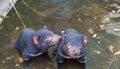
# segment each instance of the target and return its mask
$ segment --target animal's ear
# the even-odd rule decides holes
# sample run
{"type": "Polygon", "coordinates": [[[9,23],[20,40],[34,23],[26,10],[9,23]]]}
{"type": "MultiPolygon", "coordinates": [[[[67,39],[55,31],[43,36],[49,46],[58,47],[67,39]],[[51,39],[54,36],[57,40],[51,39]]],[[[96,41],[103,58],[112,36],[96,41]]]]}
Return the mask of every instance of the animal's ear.
{"type": "Polygon", "coordinates": [[[35,36],[34,34],[33,39],[34,44],[39,44],[38,39],[39,41],[40,36],[36,35],[35,36]]]}
{"type": "Polygon", "coordinates": [[[61,39],[64,41],[67,36],[65,33],[65,31],[61,31],[61,35],[62,35],[61,39]]]}
{"type": "Polygon", "coordinates": [[[61,34],[64,35],[64,32],[66,31],[61,31],[61,34]]]}
{"type": "Polygon", "coordinates": [[[85,45],[88,41],[88,36],[86,35],[83,36],[84,43],[85,45]]]}

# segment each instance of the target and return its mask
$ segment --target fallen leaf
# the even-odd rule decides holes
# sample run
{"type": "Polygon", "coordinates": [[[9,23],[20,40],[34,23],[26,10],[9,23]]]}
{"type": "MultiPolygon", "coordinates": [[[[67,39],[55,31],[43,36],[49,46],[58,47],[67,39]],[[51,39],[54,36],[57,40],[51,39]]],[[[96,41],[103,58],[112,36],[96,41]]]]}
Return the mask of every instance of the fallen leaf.
{"type": "Polygon", "coordinates": [[[97,36],[97,34],[95,34],[94,33],[93,38],[96,38],[97,36]]]}
{"type": "Polygon", "coordinates": [[[6,60],[9,60],[13,58],[13,56],[8,56],[7,55],[6,60]]]}
{"type": "Polygon", "coordinates": [[[104,25],[100,25],[100,29],[103,30],[105,29],[105,25],[103,24],[104,25]]]}
{"type": "Polygon", "coordinates": [[[20,63],[23,63],[24,62],[23,58],[20,57],[19,60],[20,63]]]}
{"type": "Polygon", "coordinates": [[[98,54],[102,53],[99,51],[100,52],[95,52],[98,54]]]}
{"type": "Polygon", "coordinates": [[[114,48],[111,44],[108,48],[111,53],[113,53],[113,48],[114,48]]]}
{"type": "Polygon", "coordinates": [[[119,10],[118,8],[117,13],[120,13],[120,9],[119,10]]]}
{"type": "Polygon", "coordinates": [[[115,28],[112,30],[116,31],[120,31],[120,28],[115,28]]]}
{"type": "Polygon", "coordinates": [[[112,55],[116,55],[120,54],[120,51],[116,52],[112,55]]]}
{"type": "Polygon", "coordinates": [[[92,52],[96,52],[94,53],[99,54],[102,52],[96,50],[92,52]]]}
{"type": "Polygon", "coordinates": [[[15,30],[19,30],[19,27],[16,27],[15,30]]]}
{"type": "Polygon", "coordinates": [[[97,19],[97,16],[94,16],[94,19],[97,19]]]}
{"type": "Polygon", "coordinates": [[[112,64],[111,60],[109,63],[110,64],[112,64]]]}
{"type": "Polygon", "coordinates": [[[105,20],[109,21],[111,19],[109,18],[105,18],[105,20]]]}
{"type": "Polygon", "coordinates": [[[79,18],[78,19],[79,21],[83,21],[79,18]]]}
{"type": "Polygon", "coordinates": [[[18,64],[14,65],[17,67],[20,65],[18,64]]]}
{"type": "Polygon", "coordinates": [[[95,33],[93,28],[89,28],[88,31],[90,34],[94,34],[95,33]]]}
{"type": "Polygon", "coordinates": [[[98,43],[101,43],[99,40],[98,43]]]}
{"type": "Polygon", "coordinates": [[[49,69],[51,68],[47,68],[45,69],[49,69]]]}
{"type": "Polygon", "coordinates": [[[116,11],[114,10],[112,10],[112,13],[116,13],[116,11]]]}

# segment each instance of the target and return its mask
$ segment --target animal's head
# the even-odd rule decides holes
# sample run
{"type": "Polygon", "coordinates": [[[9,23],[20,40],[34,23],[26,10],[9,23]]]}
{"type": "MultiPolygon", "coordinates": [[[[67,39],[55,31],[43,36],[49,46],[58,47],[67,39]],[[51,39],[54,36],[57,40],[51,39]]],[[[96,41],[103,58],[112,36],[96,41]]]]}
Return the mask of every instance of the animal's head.
{"type": "Polygon", "coordinates": [[[40,45],[45,46],[50,46],[58,44],[59,40],[60,40],[61,36],[58,35],[48,29],[47,26],[44,26],[43,29],[41,29],[36,32],[38,34],[33,36],[33,40],[34,44],[38,45],[36,44],[40,45]]]}
{"type": "Polygon", "coordinates": [[[83,48],[85,48],[85,44],[87,43],[87,39],[88,40],[86,35],[81,35],[76,32],[71,32],[73,33],[70,32],[66,32],[68,33],[62,34],[63,35],[62,40],[63,44],[63,48],[66,53],[68,53],[68,54],[70,57],[76,59],[74,58],[79,58],[79,57],[83,51],[83,48]]]}

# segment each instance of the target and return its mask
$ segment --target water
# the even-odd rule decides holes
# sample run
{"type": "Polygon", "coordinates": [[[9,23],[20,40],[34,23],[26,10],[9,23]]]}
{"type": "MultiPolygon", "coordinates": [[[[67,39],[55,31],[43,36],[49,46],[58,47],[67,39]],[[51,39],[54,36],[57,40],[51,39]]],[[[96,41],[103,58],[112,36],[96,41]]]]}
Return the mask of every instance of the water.
{"type": "MultiPolygon", "coordinates": [[[[36,30],[37,30],[43,27],[43,25],[47,25],[49,29],[53,31],[58,34],[60,34],[60,31],[64,30],[68,28],[73,28],[79,31],[80,33],[89,35],[88,36],[88,45],[87,43],[88,51],[88,57],[86,65],[86,69],[120,69],[120,54],[113,56],[114,53],[119,51],[120,49],[120,37],[112,34],[106,33],[106,31],[105,30],[101,30],[100,25],[104,25],[104,23],[102,23],[102,18],[107,14],[113,10],[115,9],[116,11],[115,7],[111,7],[103,1],[99,2],[91,2],[91,0],[46,0],[37,0],[33,2],[32,0],[25,0],[28,4],[28,5],[33,7],[36,10],[45,14],[45,17],[44,17],[37,13],[32,10],[26,6],[20,1],[17,2],[16,6],[25,24],[28,28],[32,28],[36,30]],[[93,38],[91,34],[88,31],[89,28],[93,28],[95,30],[95,34],[97,34],[99,38],[93,38]],[[113,54],[110,53],[109,48],[108,50],[109,45],[111,45],[114,47],[113,50],[113,54]]],[[[10,16],[9,18],[4,20],[0,26],[0,55],[1,53],[0,60],[0,69],[23,69],[24,67],[18,60],[19,56],[13,45],[14,40],[17,38],[21,30],[24,29],[23,25],[22,25],[20,20],[16,14],[15,13],[14,9],[13,9],[9,12],[8,16],[10,16]]],[[[49,60],[46,55],[45,55],[37,57],[35,60],[30,61],[30,68],[33,69],[54,69],[52,64],[49,60]]],[[[80,69],[81,67],[75,62],[74,61],[70,62],[68,60],[67,64],[64,65],[64,69],[80,69]]],[[[114,23],[116,19],[115,19],[111,22],[114,23]]],[[[117,22],[119,22],[119,18],[117,18],[117,22]]],[[[118,33],[120,32],[119,30],[118,33]]]]}

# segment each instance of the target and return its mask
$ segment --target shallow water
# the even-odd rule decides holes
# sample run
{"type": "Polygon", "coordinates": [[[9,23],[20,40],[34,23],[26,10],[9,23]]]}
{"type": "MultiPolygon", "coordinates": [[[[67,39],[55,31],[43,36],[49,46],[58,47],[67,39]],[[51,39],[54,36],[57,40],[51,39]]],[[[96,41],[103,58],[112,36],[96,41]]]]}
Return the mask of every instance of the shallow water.
{"type": "MultiPolygon", "coordinates": [[[[65,0],[37,0],[33,2],[32,0],[25,0],[28,4],[28,5],[33,7],[36,10],[42,13],[43,14],[45,14],[45,17],[35,12],[23,4],[22,1],[18,1],[16,5],[15,5],[21,16],[25,24],[28,28],[32,28],[36,30],[40,29],[41,28],[45,25],[47,25],[49,29],[53,31],[58,34],[60,34],[60,31],[64,30],[68,28],[72,28],[77,30],[78,31],[83,34],[87,34],[88,36],[88,45],[87,43],[88,50],[88,54],[87,58],[86,69],[120,69],[120,54],[113,56],[114,53],[120,51],[120,37],[115,35],[106,33],[106,31],[101,29],[100,26],[104,24],[101,21],[101,20],[104,16],[110,12],[115,9],[116,11],[115,7],[111,7],[106,4],[107,3],[101,2],[90,2],[90,0],[65,0]],[[95,34],[97,34],[98,35],[96,36],[101,38],[93,38],[93,34],[92,36],[88,31],[89,28],[93,28],[95,30],[95,34]],[[113,54],[111,54],[108,48],[110,44],[111,46],[112,44],[113,48],[113,54]]],[[[24,67],[18,60],[19,56],[13,45],[14,40],[17,38],[21,30],[24,29],[23,25],[22,25],[20,20],[13,9],[8,13],[9,18],[4,20],[0,26],[0,55],[1,53],[0,60],[0,69],[23,69],[24,67]]],[[[30,69],[53,69],[53,65],[52,64],[49,60],[46,55],[42,55],[44,56],[40,56],[30,62],[30,69]]],[[[71,62],[68,61],[67,64],[64,65],[64,69],[80,69],[80,67],[77,63],[73,61],[71,62]]],[[[119,22],[119,18],[118,17],[117,22],[119,22]]]]}

